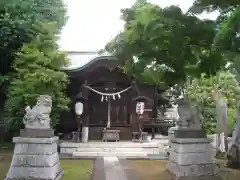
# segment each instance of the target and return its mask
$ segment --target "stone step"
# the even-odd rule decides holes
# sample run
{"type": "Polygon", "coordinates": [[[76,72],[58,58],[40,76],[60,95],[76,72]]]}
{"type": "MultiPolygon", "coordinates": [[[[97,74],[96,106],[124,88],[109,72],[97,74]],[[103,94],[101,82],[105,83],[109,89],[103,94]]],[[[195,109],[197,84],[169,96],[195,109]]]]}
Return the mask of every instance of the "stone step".
{"type": "Polygon", "coordinates": [[[128,152],[137,152],[142,151],[147,153],[148,154],[159,154],[161,152],[165,152],[165,149],[153,148],[61,148],[60,150],[60,154],[72,154],[74,152],[128,152]]]}
{"type": "Polygon", "coordinates": [[[162,144],[158,142],[148,143],[143,143],[123,142],[96,142],[82,143],[64,142],[60,144],[60,154],[65,154],[72,155],[73,152],[110,152],[108,151],[115,152],[135,152],[142,151],[148,154],[158,154],[161,152],[165,152],[165,146],[168,145],[168,141],[164,141],[164,145],[162,142],[162,144]]]}
{"type": "Polygon", "coordinates": [[[82,143],[78,143],[62,142],[61,144],[60,142],[60,147],[63,148],[96,148],[103,148],[107,147],[118,148],[126,148],[149,147],[159,147],[159,143],[161,142],[140,143],[126,142],[96,142],[82,143]]]}
{"type": "Polygon", "coordinates": [[[147,153],[143,152],[73,152],[72,154],[73,158],[76,157],[100,157],[98,156],[103,157],[136,157],[147,158],[147,153]]]}
{"type": "Polygon", "coordinates": [[[106,148],[79,148],[78,147],[77,152],[143,152],[143,149],[141,148],[116,148],[108,147],[110,148],[104,147],[106,148]]]}

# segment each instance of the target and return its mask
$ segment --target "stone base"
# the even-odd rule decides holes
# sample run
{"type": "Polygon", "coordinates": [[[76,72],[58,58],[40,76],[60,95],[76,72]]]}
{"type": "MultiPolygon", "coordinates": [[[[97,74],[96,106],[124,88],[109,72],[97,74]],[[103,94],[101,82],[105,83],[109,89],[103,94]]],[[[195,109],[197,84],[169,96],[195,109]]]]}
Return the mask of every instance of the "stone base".
{"type": "Polygon", "coordinates": [[[54,136],[54,130],[52,129],[40,129],[24,128],[26,129],[21,129],[20,132],[20,137],[24,137],[37,138],[50,138],[54,136]]]}
{"type": "Polygon", "coordinates": [[[34,177],[26,177],[22,178],[18,177],[13,177],[11,178],[7,177],[3,180],[61,180],[64,174],[63,170],[62,169],[58,175],[57,173],[57,177],[56,175],[55,179],[41,178],[37,178],[37,179],[34,177]]]}
{"type": "Polygon", "coordinates": [[[46,138],[32,138],[16,137],[12,139],[15,144],[14,152],[10,168],[6,177],[5,180],[60,180],[63,175],[63,171],[61,167],[57,150],[57,145],[58,137],[46,138]]]}
{"type": "Polygon", "coordinates": [[[230,168],[239,169],[240,167],[240,144],[236,145],[233,145],[232,149],[231,150],[230,155],[228,157],[228,167],[230,168]]]}
{"type": "Polygon", "coordinates": [[[85,143],[89,142],[88,141],[89,127],[83,126],[82,128],[82,132],[81,141],[85,143]]]}
{"type": "Polygon", "coordinates": [[[177,179],[186,178],[190,178],[190,179],[194,177],[196,178],[207,177],[212,177],[214,176],[215,164],[196,165],[192,165],[182,166],[172,162],[168,162],[167,167],[167,168],[172,175],[177,179]]]}
{"type": "Polygon", "coordinates": [[[188,137],[195,138],[206,138],[206,135],[204,131],[203,130],[199,130],[189,129],[184,128],[180,129],[176,129],[174,132],[174,137],[177,138],[190,138],[188,137]]]}
{"type": "Polygon", "coordinates": [[[214,150],[211,144],[211,140],[210,140],[206,138],[174,138],[176,139],[172,139],[171,147],[169,150],[169,160],[167,166],[168,171],[170,172],[175,179],[189,179],[193,180],[197,179],[201,180],[205,178],[207,180],[211,179],[214,175],[215,166],[214,159],[214,150]]]}
{"type": "Polygon", "coordinates": [[[178,177],[174,175],[171,173],[170,172],[171,178],[173,180],[223,180],[219,177],[215,176],[208,175],[210,176],[188,176],[188,177],[186,176],[178,177]]]}

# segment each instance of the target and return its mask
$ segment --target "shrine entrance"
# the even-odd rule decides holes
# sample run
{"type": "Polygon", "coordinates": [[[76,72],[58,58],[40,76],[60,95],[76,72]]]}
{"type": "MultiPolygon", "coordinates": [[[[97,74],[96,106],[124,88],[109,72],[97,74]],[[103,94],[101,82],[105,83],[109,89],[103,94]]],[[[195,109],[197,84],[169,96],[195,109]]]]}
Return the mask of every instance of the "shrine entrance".
{"type": "Polygon", "coordinates": [[[98,68],[94,71],[90,73],[87,79],[88,84],[83,85],[88,91],[88,106],[89,124],[90,130],[89,134],[89,138],[93,140],[100,140],[103,136],[102,132],[104,128],[112,129],[121,131],[120,138],[124,137],[124,132],[128,131],[128,137],[127,139],[131,138],[131,120],[130,122],[131,114],[132,92],[131,81],[129,81],[125,75],[118,71],[118,69],[110,70],[102,68],[98,68]]]}
{"type": "Polygon", "coordinates": [[[108,128],[119,125],[125,125],[130,123],[129,120],[130,108],[129,93],[125,92],[113,95],[115,94],[113,93],[121,92],[122,89],[118,88],[113,88],[115,89],[111,93],[107,93],[107,88],[99,87],[100,88],[95,88],[93,89],[99,92],[97,93],[93,91],[92,90],[89,94],[89,123],[93,125],[103,125],[108,128]],[[104,95],[104,93],[108,94],[110,95],[104,95]]]}

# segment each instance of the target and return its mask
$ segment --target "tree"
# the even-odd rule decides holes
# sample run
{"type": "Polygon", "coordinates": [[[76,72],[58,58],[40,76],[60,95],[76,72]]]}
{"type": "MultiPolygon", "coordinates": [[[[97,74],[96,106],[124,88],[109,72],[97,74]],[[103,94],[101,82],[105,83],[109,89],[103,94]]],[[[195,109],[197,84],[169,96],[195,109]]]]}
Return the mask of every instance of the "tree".
{"type": "Polygon", "coordinates": [[[10,71],[10,67],[12,62],[14,58],[14,54],[18,49],[22,47],[23,44],[31,41],[37,36],[38,32],[34,25],[37,23],[56,22],[57,26],[56,31],[60,32],[61,29],[65,23],[66,19],[66,10],[62,0],[27,0],[21,1],[9,0],[5,0],[0,2],[0,43],[1,45],[0,52],[2,56],[0,57],[6,57],[2,59],[3,63],[2,62],[4,68],[1,68],[1,74],[6,74],[10,71]]]}
{"type": "Polygon", "coordinates": [[[57,24],[57,28],[55,28],[56,34],[58,34],[65,23],[67,19],[65,15],[66,13],[66,9],[64,4],[62,0],[2,0],[0,3],[0,54],[1,58],[0,63],[0,76],[1,82],[0,95],[0,104],[3,104],[5,99],[5,90],[8,84],[6,80],[11,78],[11,74],[13,71],[12,65],[17,53],[23,45],[23,44],[31,42],[39,34],[39,30],[36,26],[36,24],[41,23],[55,22],[57,24]],[[4,83],[2,81],[3,79],[4,83]]]}
{"type": "Polygon", "coordinates": [[[56,23],[49,23],[47,24],[42,24],[34,28],[39,28],[39,35],[31,42],[27,44],[23,45],[20,52],[17,53],[17,58],[14,62],[14,66],[13,67],[15,72],[9,86],[7,93],[7,99],[5,109],[6,114],[5,118],[9,128],[12,130],[17,130],[21,127],[22,123],[22,118],[25,112],[26,105],[33,105],[36,103],[36,99],[39,95],[44,94],[51,95],[53,99],[53,106],[51,115],[52,123],[53,128],[57,123],[59,119],[60,113],[64,110],[68,109],[67,105],[69,100],[65,95],[65,91],[68,80],[66,74],[59,70],[68,62],[65,54],[58,51],[58,47],[56,43],[58,37],[55,35],[56,23]]]}
{"type": "Polygon", "coordinates": [[[215,45],[228,61],[228,65],[227,70],[235,74],[237,80],[240,81],[240,65],[239,67],[240,59],[240,55],[239,57],[240,49],[240,5],[238,0],[220,0],[222,1],[214,0],[195,0],[193,6],[189,9],[189,13],[198,14],[200,14],[205,11],[210,12],[218,11],[219,15],[216,21],[217,25],[217,31],[218,31],[214,39],[214,43],[215,45]]]}
{"type": "Polygon", "coordinates": [[[216,105],[213,99],[213,92],[221,90],[226,98],[228,102],[228,117],[229,123],[231,130],[233,130],[236,118],[237,108],[240,104],[240,86],[238,81],[236,80],[234,75],[228,72],[219,72],[216,76],[208,77],[204,75],[197,79],[197,78],[192,81],[190,85],[186,87],[185,92],[186,96],[191,100],[201,107],[203,111],[204,121],[204,126],[205,130],[209,133],[214,133],[215,131],[216,124],[215,113],[215,109],[216,105]]]}
{"type": "Polygon", "coordinates": [[[222,1],[216,0],[195,0],[193,5],[190,9],[190,11],[194,12],[199,14],[205,11],[209,12],[218,11],[222,14],[225,14],[230,11],[235,7],[238,7],[239,5],[239,1],[237,0],[220,0],[222,1]]]}
{"type": "Polygon", "coordinates": [[[203,73],[210,75],[215,73],[224,66],[226,62],[221,53],[218,52],[213,45],[213,41],[216,34],[216,25],[214,21],[206,20],[201,20],[194,16],[182,12],[181,9],[175,6],[171,6],[163,9],[158,6],[142,0],[143,1],[138,1],[130,8],[122,10],[122,19],[125,23],[123,31],[107,44],[105,50],[117,56],[124,67],[125,72],[137,79],[149,74],[149,67],[151,67],[151,74],[154,74],[155,84],[165,90],[178,83],[185,82],[187,76],[191,76],[196,77],[203,73]]]}
{"type": "Polygon", "coordinates": [[[214,0],[195,0],[194,4],[193,5],[188,12],[196,14],[200,14],[205,11],[209,12],[218,11],[220,14],[217,19],[218,27],[218,34],[217,32],[214,42],[215,40],[215,45],[219,47],[226,51],[230,51],[238,53],[240,52],[240,35],[239,37],[240,29],[240,5],[238,0],[220,0],[222,1],[214,0]]]}

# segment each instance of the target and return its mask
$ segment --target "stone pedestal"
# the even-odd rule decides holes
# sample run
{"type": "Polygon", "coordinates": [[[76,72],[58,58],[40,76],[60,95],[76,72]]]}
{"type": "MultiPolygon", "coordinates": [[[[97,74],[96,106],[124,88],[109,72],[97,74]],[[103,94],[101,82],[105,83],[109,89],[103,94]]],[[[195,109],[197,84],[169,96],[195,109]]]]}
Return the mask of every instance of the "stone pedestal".
{"type": "Polygon", "coordinates": [[[168,130],[168,138],[173,138],[174,136],[174,131],[178,128],[176,127],[170,127],[168,130]]]}
{"type": "Polygon", "coordinates": [[[175,130],[179,129],[178,128],[177,126],[173,127],[170,127],[168,130],[168,136],[169,142],[169,146],[171,146],[171,139],[174,139],[175,136],[174,135],[175,130]]]}
{"type": "Polygon", "coordinates": [[[207,138],[177,138],[173,137],[171,140],[171,147],[169,151],[170,155],[169,156],[169,160],[167,166],[168,171],[173,175],[174,179],[181,180],[208,180],[213,178],[214,174],[215,167],[214,160],[214,150],[211,144],[211,140],[207,138]]]}
{"type": "Polygon", "coordinates": [[[81,141],[85,143],[89,142],[88,141],[88,139],[89,127],[83,126],[82,128],[82,132],[81,141]]]}
{"type": "Polygon", "coordinates": [[[174,131],[178,129],[178,127],[176,126],[174,127],[170,127],[168,130],[168,149],[167,147],[166,152],[168,157],[170,155],[171,145],[171,140],[174,139],[174,131]]]}
{"type": "Polygon", "coordinates": [[[228,157],[228,167],[236,169],[239,169],[240,167],[240,144],[236,144],[238,145],[233,145],[230,151],[230,153],[228,157]]]}
{"type": "Polygon", "coordinates": [[[5,176],[5,180],[60,180],[63,175],[63,171],[60,166],[59,158],[57,150],[57,145],[58,137],[44,138],[38,138],[18,137],[14,137],[13,141],[15,144],[14,152],[10,168],[6,177],[5,176]]]}
{"type": "Polygon", "coordinates": [[[54,136],[54,130],[50,128],[46,129],[40,129],[28,128],[24,128],[26,129],[21,129],[20,132],[20,137],[24,137],[39,138],[49,138],[54,136]]]}

